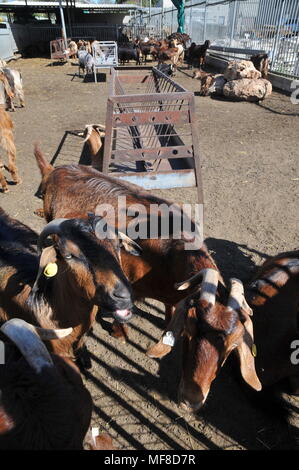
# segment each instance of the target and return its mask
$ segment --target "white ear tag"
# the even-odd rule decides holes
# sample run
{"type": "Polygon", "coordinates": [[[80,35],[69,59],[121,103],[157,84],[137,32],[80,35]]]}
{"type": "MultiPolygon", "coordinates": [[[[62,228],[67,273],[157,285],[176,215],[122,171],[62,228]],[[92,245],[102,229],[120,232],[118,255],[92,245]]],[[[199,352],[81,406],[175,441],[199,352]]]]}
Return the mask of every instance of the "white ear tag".
{"type": "Polygon", "coordinates": [[[162,342],[163,344],[171,346],[171,347],[174,346],[175,342],[175,338],[172,331],[167,331],[163,337],[162,342]]]}

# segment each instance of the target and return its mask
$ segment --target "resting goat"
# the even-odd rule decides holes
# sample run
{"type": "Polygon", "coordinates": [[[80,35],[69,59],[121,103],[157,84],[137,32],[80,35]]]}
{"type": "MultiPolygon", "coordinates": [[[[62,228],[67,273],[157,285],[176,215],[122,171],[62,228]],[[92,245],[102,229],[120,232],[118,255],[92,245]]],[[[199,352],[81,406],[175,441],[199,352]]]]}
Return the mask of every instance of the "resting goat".
{"type": "MultiPolygon", "coordinates": [[[[17,184],[21,183],[21,179],[20,179],[16,165],[16,149],[14,141],[13,130],[13,123],[9,115],[5,110],[6,96],[6,92],[10,92],[10,88],[8,87],[5,93],[5,87],[7,87],[7,81],[4,75],[0,71],[0,147],[7,153],[8,157],[8,170],[11,174],[13,181],[17,184]]],[[[3,192],[7,192],[9,191],[7,183],[3,173],[4,164],[0,159],[0,182],[3,192]]]]}
{"type": "MultiPolygon", "coordinates": [[[[16,316],[46,328],[50,321],[60,328],[73,327],[73,333],[57,344],[51,344],[53,350],[66,356],[71,355],[83,345],[83,337],[92,324],[99,308],[102,315],[105,310],[124,323],[131,318],[133,305],[131,287],[120,266],[118,240],[99,239],[99,227],[101,219],[92,215],[87,219],[58,219],[45,226],[39,236],[27,226],[10,217],[1,209],[0,220],[0,299],[1,305],[0,320],[4,321],[10,318],[11,312],[16,316]],[[49,236],[54,236],[55,244],[45,248],[46,241],[49,236]]],[[[136,243],[132,249],[127,237],[122,241],[128,250],[136,252],[136,243]]]]}
{"type": "Polygon", "coordinates": [[[69,331],[38,329],[20,319],[15,318],[4,323],[0,330],[0,339],[4,345],[5,363],[0,365],[0,450],[83,450],[83,441],[91,420],[92,404],[91,396],[83,384],[79,371],[73,362],[62,356],[50,355],[39,336],[45,339],[54,339],[67,335],[69,331]]]}
{"type": "MultiPolygon", "coordinates": [[[[183,233],[170,232],[168,239],[158,238],[138,238],[138,242],[142,248],[142,255],[136,259],[122,251],[121,257],[123,269],[131,282],[136,299],[151,298],[164,302],[166,309],[166,321],[170,320],[175,305],[187,296],[188,301],[182,303],[182,311],[178,318],[192,322],[196,311],[190,306],[198,301],[200,284],[203,276],[202,293],[206,290],[205,285],[210,279],[205,277],[202,270],[217,273],[213,276],[221,279],[214,262],[204,245],[188,250],[184,244],[191,240],[183,233]],[[180,282],[193,277],[189,284],[185,293],[180,282]]],[[[172,219],[169,209],[173,204],[161,198],[153,196],[139,187],[102,174],[91,168],[75,165],[53,168],[48,164],[40,153],[35,153],[43,176],[42,185],[44,197],[44,213],[47,220],[73,212],[79,216],[87,211],[102,211],[107,203],[112,206],[117,214],[119,209],[119,197],[125,197],[125,211],[129,210],[130,206],[138,204],[138,208],[132,209],[133,213],[141,207],[145,209],[144,219],[139,223],[140,229],[143,222],[147,231],[149,222],[148,214],[153,208],[157,215],[157,227],[161,227],[162,221],[169,217],[171,226],[175,216],[181,217],[181,210],[175,205],[172,219]]],[[[217,300],[213,301],[213,296],[205,296],[203,300],[208,299],[213,305],[206,305],[215,315],[230,341],[225,342],[227,347],[223,352],[222,363],[233,348],[247,352],[246,348],[251,347],[254,338],[249,334],[251,323],[249,315],[238,310],[227,309],[225,324],[221,323],[222,313],[228,303],[229,291],[221,284],[216,282],[214,296],[217,300]]],[[[183,378],[182,399],[194,409],[198,406],[199,398],[194,392],[194,376],[189,372],[183,378]]],[[[254,364],[252,355],[244,354],[241,359],[241,367],[244,378],[254,387],[258,389],[260,385],[254,373],[254,364]]],[[[187,343],[183,359],[185,370],[190,371],[189,361],[191,356],[196,370],[194,346],[196,338],[186,335],[187,343]]],[[[120,325],[114,324],[114,335],[123,339],[128,332],[120,325]]],[[[123,226],[121,220],[115,220],[119,228],[132,223],[133,217],[127,213],[124,217],[123,226]]]]}

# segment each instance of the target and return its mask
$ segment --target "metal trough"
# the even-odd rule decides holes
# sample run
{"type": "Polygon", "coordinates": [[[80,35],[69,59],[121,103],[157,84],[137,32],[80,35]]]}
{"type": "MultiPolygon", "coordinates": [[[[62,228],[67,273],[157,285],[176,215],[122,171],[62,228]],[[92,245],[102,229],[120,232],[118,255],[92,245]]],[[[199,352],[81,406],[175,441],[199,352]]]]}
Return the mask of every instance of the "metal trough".
{"type": "Polygon", "coordinates": [[[103,164],[103,172],[139,185],[147,189],[164,189],[180,187],[197,187],[198,197],[198,202],[203,204],[203,197],[198,138],[195,117],[194,93],[186,90],[167,76],[155,68],[149,70],[139,69],[133,69],[117,70],[112,67],[109,95],[107,105],[105,146],[103,164]]]}

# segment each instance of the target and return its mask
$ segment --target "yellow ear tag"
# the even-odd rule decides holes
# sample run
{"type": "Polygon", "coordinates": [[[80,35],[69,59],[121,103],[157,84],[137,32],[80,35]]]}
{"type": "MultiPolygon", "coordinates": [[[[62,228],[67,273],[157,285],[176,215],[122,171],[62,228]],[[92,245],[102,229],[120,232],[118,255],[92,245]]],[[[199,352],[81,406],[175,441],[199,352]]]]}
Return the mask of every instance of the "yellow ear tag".
{"type": "Polygon", "coordinates": [[[56,263],[48,263],[45,268],[44,271],[44,275],[47,277],[53,277],[57,274],[58,270],[58,267],[56,263]]]}
{"type": "Polygon", "coordinates": [[[253,343],[251,350],[252,356],[255,357],[257,356],[257,348],[255,344],[253,343]]]}

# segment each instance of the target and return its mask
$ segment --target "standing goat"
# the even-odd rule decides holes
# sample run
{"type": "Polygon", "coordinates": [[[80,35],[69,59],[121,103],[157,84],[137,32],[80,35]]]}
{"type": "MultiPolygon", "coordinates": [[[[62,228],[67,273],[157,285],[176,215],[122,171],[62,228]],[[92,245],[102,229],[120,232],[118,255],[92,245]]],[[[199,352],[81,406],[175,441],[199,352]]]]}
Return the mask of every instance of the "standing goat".
{"type": "MultiPolygon", "coordinates": [[[[3,72],[7,79],[11,89],[15,97],[19,99],[20,105],[22,107],[26,106],[25,105],[23,86],[23,83],[21,74],[19,71],[15,70],[6,67],[1,69],[0,70],[3,72]]],[[[14,103],[13,102],[13,98],[8,95],[7,98],[8,98],[9,108],[13,111],[15,111],[14,103]]]]}
{"type": "Polygon", "coordinates": [[[94,59],[92,55],[88,51],[79,49],[81,50],[78,50],[79,68],[79,77],[80,75],[80,70],[83,69],[83,73],[85,74],[88,73],[92,73],[94,66],[94,59]]]}
{"type": "Polygon", "coordinates": [[[261,72],[261,77],[267,79],[268,75],[269,67],[269,61],[268,54],[266,54],[260,53],[262,54],[258,54],[251,56],[250,60],[254,65],[254,66],[257,70],[261,72]]]}
{"type": "MultiPolygon", "coordinates": [[[[298,350],[299,336],[298,317],[299,295],[299,250],[280,254],[266,261],[246,289],[244,298],[243,286],[236,280],[232,280],[232,286],[226,309],[215,302],[217,274],[206,275],[206,285],[207,289],[205,293],[205,280],[203,280],[201,290],[198,294],[198,301],[194,303],[194,296],[190,296],[177,305],[176,311],[160,341],[147,352],[152,357],[161,357],[170,352],[180,334],[190,345],[190,338],[197,341],[193,345],[193,354],[189,358],[189,367],[184,371],[193,383],[193,403],[197,397],[199,407],[205,402],[212,382],[231,348],[236,344],[239,354],[242,375],[253,374],[252,362],[249,369],[243,372],[242,357],[254,356],[257,375],[254,380],[255,388],[259,389],[260,382],[265,388],[286,380],[289,386],[286,391],[299,395],[299,371],[298,350]],[[237,311],[243,318],[247,338],[253,340],[242,345],[236,336],[239,327],[235,323],[238,318],[237,311]],[[169,336],[174,338],[170,346],[167,340],[169,336]],[[196,366],[194,367],[195,350],[196,352],[196,366]],[[248,315],[252,315],[252,324],[248,315]],[[189,308],[188,315],[184,312],[189,308]]],[[[185,283],[181,283],[177,287],[185,289],[195,280],[196,275],[185,283]]]]}
{"type": "MultiPolygon", "coordinates": [[[[99,308],[101,316],[105,310],[123,323],[131,319],[133,303],[131,287],[120,266],[119,252],[121,241],[110,239],[100,239],[99,226],[101,226],[101,218],[90,215],[88,219],[62,219],[54,220],[44,228],[39,236],[28,227],[11,218],[1,209],[0,218],[0,298],[1,303],[0,320],[4,321],[10,318],[11,312],[28,322],[32,322],[43,327],[53,327],[53,323],[60,328],[73,327],[73,332],[58,344],[51,343],[53,351],[71,357],[83,344],[83,337],[92,324],[99,308]],[[46,246],[48,236],[54,237],[54,245],[46,246]]],[[[131,249],[131,242],[126,236],[123,244],[136,254],[136,244],[131,249]]]]}
{"type": "MultiPolygon", "coordinates": [[[[9,115],[5,110],[6,98],[7,93],[12,93],[9,86],[6,78],[2,72],[0,72],[0,147],[7,153],[8,157],[8,170],[11,174],[13,181],[17,184],[21,183],[21,179],[20,179],[16,165],[16,149],[14,141],[13,132],[13,123],[9,115]]],[[[3,192],[7,192],[9,191],[7,183],[3,173],[4,164],[0,159],[0,183],[2,187],[3,192]]]]}
{"type": "Polygon", "coordinates": [[[98,124],[91,124],[85,126],[85,130],[83,134],[84,138],[84,144],[88,146],[89,150],[89,154],[91,157],[91,163],[92,167],[96,168],[97,170],[102,171],[103,163],[104,145],[103,141],[105,136],[105,126],[98,124]]]}
{"type": "MultiPolygon", "coordinates": [[[[171,232],[167,240],[157,233],[157,238],[137,238],[142,250],[141,257],[135,258],[123,252],[121,254],[122,266],[132,284],[135,299],[152,298],[164,303],[166,307],[166,323],[171,319],[174,306],[182,301],[179,314],[175,315],[175,321],[194,323],[193,317],[201,317],[205,310],[210,313],[211,323],[220,328],[228,339],[221,356],[215,356],[214,365],[223,364],[229,353],[236,348],[241,356],[241,369],[244,379],[257,390],[261,387],[254,371],[254,358],[248,353],[253,343],[250,317],[246,308],[241,312],[242,301],[236,308],[230,308],[229,291],[223,286],[220,275],[213,260],[204,245],[186,250],[184,244],[191,240],[180,229],[178,233],[171,232]],[[203,296],[201,300],[209,302],[198,306],[196,311],[192,307],[197,306],[200,286],[203,296]],[[213,281],[213,295],[208,296],[211,282],[213,281]],[[225,324],[222,324],[222,317],[225,310],[225,324]],[[186,292],[182,290],[185,284],[186,292]]],[[[120,197],[125,197],[125,226],[121,225],[121,220],[116,220],[116,225],[124,230],[134,217],[129,214],[131,204],[145,209],[144,221],[139,223],[139,227],[143,222],[148,234],[151,206],[157,211],[157,227],[162,227],[162,221],[169,217],[169,227],[173,226],[173,218],[182,216],[181,209],[176,206],[172,215],[169,210],[173,203],[151,195],[139,187],[102,174],[91,168],[76,165],[53,168],[51,172],[49,165],[40,154],[36,154],[43,178],[42,185],[44,200],[44,213],[47,221],[66,214],[71,210],[83,214],[87,211],[101,212],[101,207],[111,206],[118,215],[120,197]],[[42,169],[48,167],[47,173],[42,169]]],[[[183,361],[183,371],[181,390],[181,399],[192,408],[196,409],[200,400],[195,378],[197,368],[195,346],[197,342],[197,329],[195,324],[192,328],[192,335],[187,334],[185,351],[183,361]]],[[[121,325],[114,323],[114,336],[125,339],[128,331],[121,325]]],[[[196,229],[192,220],[192,232],[196,229]]],[[[156,355],[151,349],[149,355],[156,355]]]]}
{"type": "Polygon", "coordinates": [[[91,396],[84,386],[78,369],[73,362],[66,357],[50,355],[40,337],[49,340],[65,336],[71,329],[65,331],[59,330],[45,330],[34,327],[20,319],[14,318],[4,323],[0,330],[0,339],[5,348],[5,363],[0,366],[0,450],[83,450],[83,441],[91,420],[92,404],[91,396]]]}

